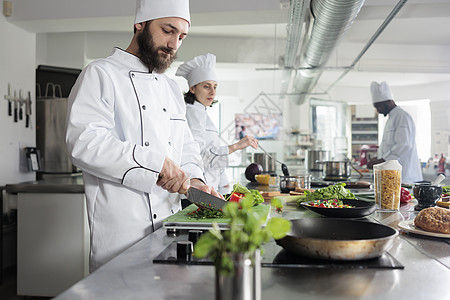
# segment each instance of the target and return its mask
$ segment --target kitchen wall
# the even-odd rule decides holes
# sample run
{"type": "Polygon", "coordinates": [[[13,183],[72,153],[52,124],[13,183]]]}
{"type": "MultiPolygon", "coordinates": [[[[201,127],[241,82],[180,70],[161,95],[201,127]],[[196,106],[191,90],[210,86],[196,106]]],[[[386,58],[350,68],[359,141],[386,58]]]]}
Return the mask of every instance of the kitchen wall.
{"type": "MultiPolygon", "coordinates": [[[[222,129],[233,121],[234,114],[240,112],[252,102],[261,92],[275,94],[280,90],[281,72],[268,70],[262,71],[256,68],[272,68],[276,62],[272,66],[261,62],[272,61],[284,51],[284,44],[281,40],[276,41],[260,38],[245,41],[222,39],[224,38],[194,36],[186,38],[178,53],[178,59],[166,73],[178,82],[183,91],[187,91],[187,85],[184,79],[174,76],[175,71],[180,63],[191,58],[196,55],[209,52],[216,54],[218,60],[217,71],[220,78],[217,97],[222,102],[220,116],[217,111],[211,110],[215,120],[221,119],[222,129]],[[241,57],[237,59],[227,49],[242,47],[241,57]],[[229,62],[237,60],[243,63],[236,64],[229,62]]],[[[37,34],[37,64],[44,64],[75,68],[82,68],[92,60],[107,56],[115,45],[126,49],[131,38],[131,28],[129,33],[123,32],[53,33],[37,34]]],[[[450,118],[446,117],[450,114],[450,82],[420,85],[399,86],[392,83],[391,87],[396,101],[405,101],[429,99],[432,116],[431,133],[431,144],[430,155],[436,153],[449,153],[448,146],[448,137],[450,133],[450,118]]],[[[284,109],[285,128],[297,127],[301,129],[309,129],[309,106],[308,102],[298,106],[286,99],[282,100],[276,95],[270,95],[271,99],[284,109]]],[[[350,86],[344,87],[336,86],[327,95],[319,96],[325,100],[337,100],[346,102],[350,104],[371,104],[370,89],[350,86]]],[[[269,142],[265,142],[267,150],[276,152],[279,158],[283,156],[283,149],[269,142]]],[[[380,75],[375,81],[387,80],[380,75]]]]}
{"type": "Polygon", "coordinates": [[[30,33],[8,22],[4,16],[0,14],[0,38],[1,42],[0,53],[0,165],[0,185],[35,180],[35,173],[23,169],[23,148],[27,146],[35,146],[35,67],[36,39],[34,33],[30,33]],[[8,94],[8,84],[10,84],[13,92],[15,89],[18,97],[19,90],[22,90],[22,96],[26,97],[28,91],[31,91],[32,99],[32,114],[30,118],[31,127],[25,129],[25,120],[20,120],[15,124],[12,116],[8,116],[8,103],[3,97],[8,94]]]}
{"type": "MultiPolygon", "coordinates": [[[[216,122],[216,126],[222,130],[229,128],[234,131],[234,113],[261,111],[265,100],[258,99],[259,93],[266,93],[274,105],[285,111],[285,128],[295,127],[305,129],[309,128],[309,108],[307,104],[290,109],[288,99],[280,99],[276,93],[280,90],[281,72],[277,71],[259,71],[255,68],[270,68],[274,65],[263,64],[260,62],[271,60],[275,52],[281,52],[285,41],[280,41],[275,44],[273,40],[263,39],[257,39],[242,41],[235,41],[214,38],[208,39],[196,37],[190,37],[184,41],[178,52],[178,57],[166,74],[177,82],[184,93],[188,90],[187,81],[183,78],[175,76],[176,69],[183,61],[188,60],[197,55],[209,52],[215,54],[218,62],[216,70],[220,79],[218,88],[217,97],[221,103],[219,112],[219,106],[209,111],[216,122]],[[243,47],[240,59],[243,63],[229,63],[237,60],[227,49],[231,47],[243,47]]],[[[92,61],[109,55],[113,47],[127,48],[132,36],[131,29],[129,33],[91,32],[87,33],[49,33],[37,34],[37,64],[74,68],[82,68],[92,61]]],[[[269,151],[277,153],[278,158],[283,157],[283,146],[278,143],[267,141],[262,141],[262,145],[269,151]]],[[[228,144],[236,141],[227,132],[223,134],[223,138],[228,144]]],[[[236,165],[240,163],[242,157],[238,156],[234,158],[236,165]]]]}

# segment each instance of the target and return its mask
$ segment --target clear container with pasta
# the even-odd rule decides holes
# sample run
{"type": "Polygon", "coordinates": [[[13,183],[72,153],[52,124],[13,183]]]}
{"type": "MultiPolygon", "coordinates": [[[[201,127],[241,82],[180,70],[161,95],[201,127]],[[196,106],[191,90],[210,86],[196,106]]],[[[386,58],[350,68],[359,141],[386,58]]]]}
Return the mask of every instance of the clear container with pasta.
{"type": "Polygon", "coordinates": [[[378,207],[383,210],[399,210],[400,205],[401,187],[401,179],[402,167],[397,160],[390,160],[383,163],[379,164],[373,166],[374,181],[375,195],[375,200],[378,207]]]}

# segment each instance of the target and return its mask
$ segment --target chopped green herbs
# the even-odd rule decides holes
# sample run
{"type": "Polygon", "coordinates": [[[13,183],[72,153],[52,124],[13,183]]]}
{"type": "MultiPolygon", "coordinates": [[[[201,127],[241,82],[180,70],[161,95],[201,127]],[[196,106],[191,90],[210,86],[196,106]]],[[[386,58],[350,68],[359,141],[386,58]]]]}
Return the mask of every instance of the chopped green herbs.
{"type": "Polygon", "coordinates": [[[189,213],[188,214],[189,218],[200,219],[219,219],[224,217],[225,215],[223,211],[215,209],[211,209],[203,207],[201,208],[199,207],[198,209],[189,213]]]}

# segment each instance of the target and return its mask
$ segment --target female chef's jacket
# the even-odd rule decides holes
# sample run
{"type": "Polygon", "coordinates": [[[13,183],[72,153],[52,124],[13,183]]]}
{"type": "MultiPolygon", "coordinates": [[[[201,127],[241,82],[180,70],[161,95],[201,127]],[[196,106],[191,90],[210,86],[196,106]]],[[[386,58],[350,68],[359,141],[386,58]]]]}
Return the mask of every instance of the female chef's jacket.
{"type": "Polygon", "coordinates": [[[204,105],[197,101],[192,104],[186,104],[186,118],[194,138],[199,144],[201,151],[201,155],[203,159],[204,171],[207,184],[213,187],[218,191],[220,187],[219,184],[223,184],[224,180],[224,168],[228,166],[229,162],[229,151],[228,146],[221,145],[221,141],[219,136],[219,132],[207,113],[207,109],[204,105]]]}
{"type": "Polygon", "coordinates": [[[198,145],[194,140],[187,124],[185,116],[186,109],[182,93],[176,83],[163,74],[149,73],[147,68],[136,56],[115,47],[111,56],[96,61],[87,66],[79,76],[69,96],[68,118],[66,140],[69,155],[73,163],[83,171],[83,175],[91,240],[90,265],[91,272],[133,244],[158,228],[166,217],[180,210],[179,195],[169,193],[155,184],[166,156],[179,165],[193,178],[203,178],[202,164],[198,145]]]}
{"type": "Polygon", "coordinates": [[[414,121],[410,115],[400,107],[397,106],[389,112],[389,117],[384,129],[382,141],[378,150],[378,157],[386,160],[397,160],[402,166],[402,182],[407,183],[413,183],[424,180],[423,179],[420,163],[418,156],[415,139],[416,131],[414,121]]]}

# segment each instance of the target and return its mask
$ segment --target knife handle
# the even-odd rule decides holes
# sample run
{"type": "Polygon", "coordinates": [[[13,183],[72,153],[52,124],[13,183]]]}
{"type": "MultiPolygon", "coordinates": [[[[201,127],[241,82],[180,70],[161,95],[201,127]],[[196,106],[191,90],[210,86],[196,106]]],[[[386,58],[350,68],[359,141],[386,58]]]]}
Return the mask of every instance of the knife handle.
{"type": "Polygon", "coordinates": [[[16,108],[14,108],[14,122],[18,122],[18,109],[16,108]]]}
{"type": "Polygon", "coordinates": [[[12,102],[10,101],[8,101],[8,116],[12,116],[12,102]]]}
{"type": "Polygon", "coordinates": [[[23,110],[21,106],[19,109],[19,120],[23,120],[23,110]]]}
{"type": "Polygon", "coordinates": [[[25,127],[28,128],[29,126],[29,116],[27,113],[25,121],[25,127]]]}

